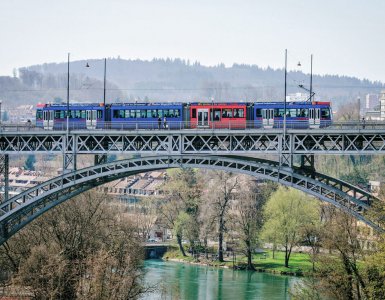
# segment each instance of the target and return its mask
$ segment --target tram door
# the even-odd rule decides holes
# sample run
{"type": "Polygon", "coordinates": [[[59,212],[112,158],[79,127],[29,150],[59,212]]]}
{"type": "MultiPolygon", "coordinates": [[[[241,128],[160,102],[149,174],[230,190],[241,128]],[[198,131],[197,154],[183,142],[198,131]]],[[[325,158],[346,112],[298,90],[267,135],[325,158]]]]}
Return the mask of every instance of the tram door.
{"type": "Polygon", "coordinates": [[[273,128],[274,124],[274,109],[263,109],[262,111],[263,127],[266,128],[273,128]]]}
{"type": "Polygon", "coordinates": [[[200,127],[208,127],[209,125],[208,121],[209,119],[209,110],[207,109],[197,109],[198,117],[197,122],[197,126],[200,127]]]}
{"type": "Polygon", "coordinates": [[[319,128],[320,126],[320,108],[310,108],[309,111],[309,128],[319,128]]]}
{"type": "Polygon", "coordinates": [[[49,110],[47,111],[43,111],[43,128],[47,130],[52,130],[54,125],[54,112],[53,110],[49,110]]]}
{"type": "Polygon", "coordinates": [[[95,110],[86,110],[86,128],[89,129],[96,129],[97,119],[97,111],[95,110]]]}

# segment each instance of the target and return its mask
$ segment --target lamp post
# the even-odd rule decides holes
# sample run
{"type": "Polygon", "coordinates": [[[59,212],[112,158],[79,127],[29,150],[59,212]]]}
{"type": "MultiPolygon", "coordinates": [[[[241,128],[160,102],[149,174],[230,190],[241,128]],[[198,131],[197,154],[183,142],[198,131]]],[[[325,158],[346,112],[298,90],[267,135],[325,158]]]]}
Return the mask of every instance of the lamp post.
{"type": "MultiPolygon", "coordinates": [[[[106,100],[106,58],[104,58],[104,76],[103,93],[103,105],[105,108],[106,100]]],[[[87,63],[86,62],[86,67],[88,68],[91,66],[87,63]]]]}
{"type": "Polygon", "coordinates": [[[314,93],[312,91],[312,68],[313,58],[313,54],[311,54],[311,66],[310,81],[310,103],[312,100],[313,95],[314,97],[314,93]]]}
{"type": "Polygon", "coordinates": [[[2,100],[0,100],[0,128],[2,124],[2,109],[1,111],[2,100]]]}
{"type": "Polygon", "coordinates": [[[287,85],[286,83],[287,79],[287,49],[285,49],[285,96],[283,100],[283,133],[285,138],[286,130],[286,99],[287,91],[286,93],[287,85]]]}
{"type": "MultiPolygon", "coordinates": [[[[311,54],[311,62],[310,79],[310,89],[305,88],[303,85],[304,84],[299,84],[298,87],[308,92],[309,92],[309,98],[305,101],[312,101],[312,98],[314,98],[315,92],[313,92],[312,85],[312,70],[313,58],[313,54],[311,54]]],[[[301,63],[299,61],[298,66],[301,67],[301,63]]]]}
{"type": "Polygon", "coordinates": [[[67,117],[66,124],[67,134],[69,130],[69,94],[70,72],[70,53],[68,53],[67,73],[67,117]]]}

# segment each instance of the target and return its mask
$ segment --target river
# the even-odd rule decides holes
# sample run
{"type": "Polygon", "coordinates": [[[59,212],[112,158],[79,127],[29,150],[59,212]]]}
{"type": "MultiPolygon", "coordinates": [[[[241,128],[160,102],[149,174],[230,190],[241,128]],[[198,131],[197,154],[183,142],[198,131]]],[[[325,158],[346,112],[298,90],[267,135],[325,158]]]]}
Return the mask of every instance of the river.
{"type": "Polygon", "coordinates": [[[235,271],[227,269],[202,266],[158,260],[145,260],[145,267],[146,271],[145,280],[146,284],[151,285],[157,284],[158,288],[154,293],[148,294],[142,298],[147,300],[164,299],[232,299],[238,300],[249,299],[290,299],[288,291],[299,279],[295,277],[273,275],[268,273],[264,273],[244,271],[235,271]]]}

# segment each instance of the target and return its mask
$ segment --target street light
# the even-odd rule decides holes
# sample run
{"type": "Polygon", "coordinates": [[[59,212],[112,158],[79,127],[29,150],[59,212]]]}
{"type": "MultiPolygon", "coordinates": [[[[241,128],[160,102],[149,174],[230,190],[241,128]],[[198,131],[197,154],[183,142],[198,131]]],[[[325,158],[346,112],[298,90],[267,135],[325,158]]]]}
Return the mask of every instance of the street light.
{"type": "Polygon", "coordinates": [[[283,100],[283,134],[284,140],[285,142],[286,126],[286,104],[287,86],[286,82],[287,80],[287,49],[285,49],[285,96],[283,100]]]}
{"type": "Polygon", "coordinates": [[[1,110],[2,100],[0,100],[0,127],[2,124],[2,111],[1,110]]]}
{"type": "Polygon", "coordinates": [[[70,53],[68,53],[67,73],[67,118],[66,122],[67,132],[68,134],[69,128],[69,93],[70,75],[70,57],[70,53]]]}
{"type": "MultiPolygon", "coordinates": [[[[106,58],[104,58],[104,77],[103,94],[103,105],[105,108],[106,102],[106,58]]],[[[90,66],[88,62],[87,62],[85,67],[88,68],[90,68],[90,66]]]]}
{"type": "MultiPolygon", "coordinates": [[[[298,87],[308,92],[309,92],[309,98],[305,101],[310,101],[311,103],[312,99],[313,97],[314,99],[315,92],[313,92],[312,87],[312,68],[313,58],[313,54],[311,54],[311,62],[310,79],[310,89],[305,88],[303,85],[303,84],[298,85],[298,87]]],[[[298,64],[299,68],[301,66],[300,61],[298,64]]]]}

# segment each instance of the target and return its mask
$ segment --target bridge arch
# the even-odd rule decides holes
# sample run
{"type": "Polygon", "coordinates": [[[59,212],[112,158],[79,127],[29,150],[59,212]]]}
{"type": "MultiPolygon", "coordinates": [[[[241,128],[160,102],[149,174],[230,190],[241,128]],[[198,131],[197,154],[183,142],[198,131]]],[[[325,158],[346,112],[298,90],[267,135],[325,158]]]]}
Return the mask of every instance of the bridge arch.
{"type": "Polygon", "coordinates": [[[311,172],[295,167],[291,168],[280,166],[278,162],[247,157],[206,155],[163,155],[165,156],[144,157],[111,162],[82,169],[61,175],[11,198],[0,204],[0,245],[22,228],[37,217],[57,205],[83,192],[111,181],[144,172],[163,169],[185,167],[214,169],[239,173],[270,180],[298,189],[316,197],[323,201],[330,203],[357,218],[377,230],[383,231],[378,225],[367,217],[365,213],[373,202],[379,200],[367,192],[340,180],[315,172],[311,172]]]}

